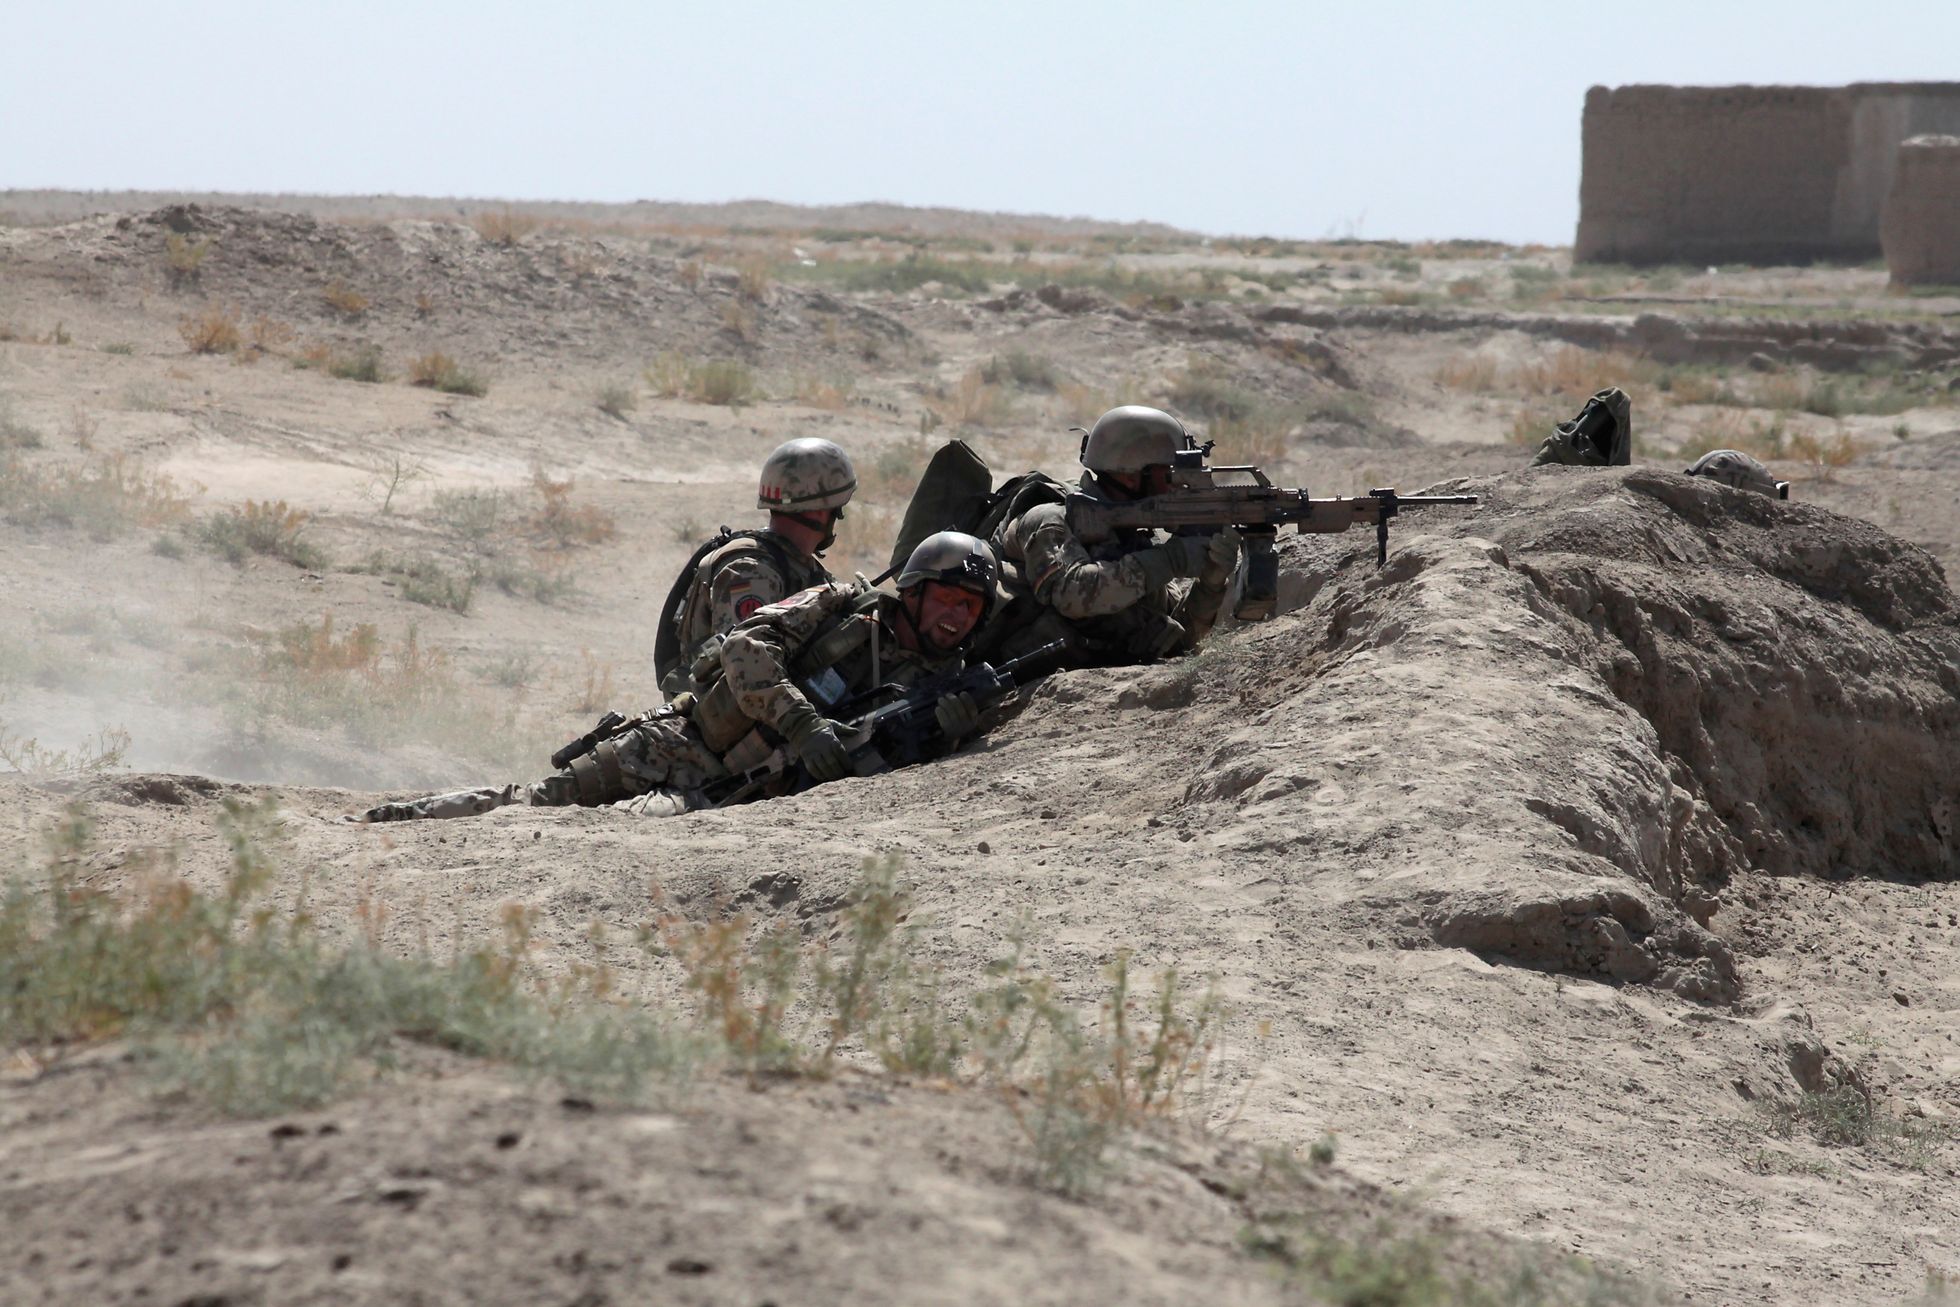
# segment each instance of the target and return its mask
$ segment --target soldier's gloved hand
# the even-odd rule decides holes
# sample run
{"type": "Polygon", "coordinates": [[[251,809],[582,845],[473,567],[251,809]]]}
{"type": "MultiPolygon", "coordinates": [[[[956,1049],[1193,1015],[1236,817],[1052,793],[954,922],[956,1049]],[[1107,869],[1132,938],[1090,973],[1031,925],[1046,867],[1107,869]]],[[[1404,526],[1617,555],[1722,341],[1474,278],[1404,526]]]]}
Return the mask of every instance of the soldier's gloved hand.
{"type": "Polygon", "coordinates": [[[841,778],[850,771],[848,755],[836,733],[834,725],[813,708],[805,706],[786,715],[777,726],[793,750],[797,759],[816,781],[825,782],[841,778]]]}
{"type": "Polygon", "coordinates": [[[970,693],[962,692],[939,699],[935,707],[935,718],[940,729],[947,738],[956,739],[971,733],[978,728],[982,709],[970,693]]]}
{"type": "Polygon", "coordinates": [[[1199,583],[1213,590],[1223,590],[1237,564],[1241,549],[1241,537],[1237,528],[1228,526],[1213,534],[1207,542],[1206,557],[1199,575],[1199,583]]]}
{"type": "Polygon", "coordinates": [[[1207,543],[1204,538],[1193,536],[1176,536],[1162,544],[1139,551],[1131,556],[1138,561],[1150,586],[1156,589],[1174,578],[1197,576],[1207,556],[1207,543]]]}

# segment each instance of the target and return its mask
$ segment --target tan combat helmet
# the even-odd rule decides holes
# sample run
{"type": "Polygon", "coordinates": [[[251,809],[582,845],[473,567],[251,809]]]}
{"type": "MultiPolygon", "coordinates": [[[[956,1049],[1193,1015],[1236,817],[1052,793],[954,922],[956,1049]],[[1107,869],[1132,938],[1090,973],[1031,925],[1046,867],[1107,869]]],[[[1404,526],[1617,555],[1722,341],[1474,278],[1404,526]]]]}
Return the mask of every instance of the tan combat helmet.
{"type": "Polygon", "coordinates": [[[1146,406],[1126,405],[1106,411],[1084,436],[1080,453],[1081,465],[1096,473],[1136,473],[1155,465],[1172,465],[1175,452],[1197,447],[1181,422],[1166,412],[1146,406]]]}
{"type": "Polygon", "coordinates": [[[1752,491],[1780,499],[1788,499],[1789,483],[1775,480],[1764,465],[1750,455],[1735,450],[1721,449],[1704,454],[1685,470],[1685,475],[1708,478],[1735,489],[1752,491]]]}
{"type": "Polygon", "coordinates": [[[984,622],[994,606],[1000,569],[996,556],[988,543],[972,535],[955,531],[941,531],[929,536],[915,547],[897,578],[897,587],[902,592],[928,581],[935,581],[965,589],[982,596],[984,603],[980,621],[984,622]]]}
{"type": "Polygon", "coordinates": [[[832,441],[816,438],[800,438],[782,444],[767,457],[760,473],[757,507],[792,514],[828,509],[841,509],[849,502],[857,486],[856,472],[847,454],[832,441]]]}

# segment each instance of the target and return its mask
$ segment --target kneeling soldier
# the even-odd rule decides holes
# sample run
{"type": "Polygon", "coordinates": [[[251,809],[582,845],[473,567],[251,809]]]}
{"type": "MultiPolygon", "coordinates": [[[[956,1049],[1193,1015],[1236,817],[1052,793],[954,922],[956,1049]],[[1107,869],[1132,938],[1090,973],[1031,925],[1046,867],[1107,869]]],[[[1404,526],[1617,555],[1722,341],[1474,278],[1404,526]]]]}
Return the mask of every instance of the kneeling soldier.
{"type": "MultiPolygon", "coordinates": [[[[638,814],[665,816],[711,805],[709,791],[768,766],[772,758],[792,760],[815,782],[839,779],[851,770],[850,757],[829,714],[875,707],[879,691],[912,686],[961,668],[967,643],[992,606],[999,574],[993,551],[985,542],[959,532],[941,532],[920,543],[899,575],[897,596],[851,584],[827,583],[763,608],[697,657],[693,690],[631,722],[553,775],[531,783],[463,790],[372,808],[353,820],[369,822],[476,815],[510,804],[616,806],[638,814]]],[[[938,701],[935,716],[947,747],[979,726],[980,708],[971,695],[955,694],[938,701]]],[[[741,787],[745,798],[786,792],[794,782],[793,769],[785,769],[773,785],[741,787]]]]}

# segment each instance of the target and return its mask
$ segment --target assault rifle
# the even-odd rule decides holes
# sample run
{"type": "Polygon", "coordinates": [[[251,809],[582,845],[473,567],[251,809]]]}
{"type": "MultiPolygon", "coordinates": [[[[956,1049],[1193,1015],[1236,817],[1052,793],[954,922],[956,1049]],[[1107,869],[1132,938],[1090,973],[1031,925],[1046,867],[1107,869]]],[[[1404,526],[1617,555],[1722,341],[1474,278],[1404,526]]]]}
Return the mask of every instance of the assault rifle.
{"type": "MultiPolygon", "coordinates": [[[[869,776],[926,761],[942,752],[943,739],[935,713],[940,699],[968,693],[983,710],[1008,695],[1023,678],[1028,667],[1064,653],[1067,644],[1060,639],[998,665],[982,663],[906,688],[888,687],[886,692],[898,696],[843,723],[839,733],[856,775],[869,776]]],[[[790,776],[790,792],[808,788],[812,781],[787,750],[779,748],[759,765],[742,773],[712,782],[703,789],[711,807],[720,808],[747,801],[790,776]]]]}
{"type": "Polygon", "coordinates": [[[1239,527],[1244,539],[1247,573],[1235,615],[1245,620],[1271,617],[1276,605],[1278,565],[1274,547],[1279,527],[1293,525],[1302,533],[1340,533],[1359,523],[1375,527],[1378,565],[1386,560],[1389,521],[1407,507],[1477,504],[1473,495],[1401,496],[1392,488],[1374,489],[1364,496],[1311,499],[1307,490],[1276,487],[1256,465],[1206,467],[1207,446],[1175,452],[1169,492],[1125,502],[1108,502],[1072,495],[1066,507],[1070,528],[1084,544],[1106,540],[1122,529],[1151,528],[1177,533],[1211,533],[1226,527],[1239,527]]]}

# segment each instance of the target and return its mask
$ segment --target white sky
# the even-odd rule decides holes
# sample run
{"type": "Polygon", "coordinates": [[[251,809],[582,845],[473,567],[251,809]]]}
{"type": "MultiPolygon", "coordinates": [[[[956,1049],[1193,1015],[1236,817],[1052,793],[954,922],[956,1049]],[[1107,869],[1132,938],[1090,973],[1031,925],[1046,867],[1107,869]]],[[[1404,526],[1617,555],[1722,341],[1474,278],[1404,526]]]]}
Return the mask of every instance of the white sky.
{"type": "Polygon", "coordinates": [[[808,204],[868,200],[1160,221],[1205,231],[1303,236],[1474,237],[1569,243],[1576,220],[1581,106],[1588,85],[1960,79],[1960,2],[1722,0],[1243,3],[1238,0],[951,4],[829,2],[686,4],[597,0],[372,3],[367,0],[0,0],[0,187],[392,193],[594,200],[767,198],[808,204]]]}

